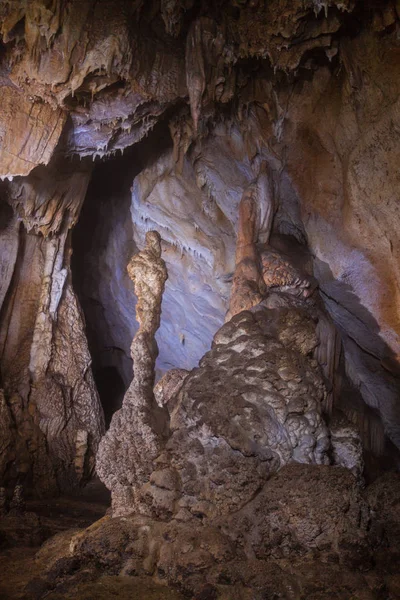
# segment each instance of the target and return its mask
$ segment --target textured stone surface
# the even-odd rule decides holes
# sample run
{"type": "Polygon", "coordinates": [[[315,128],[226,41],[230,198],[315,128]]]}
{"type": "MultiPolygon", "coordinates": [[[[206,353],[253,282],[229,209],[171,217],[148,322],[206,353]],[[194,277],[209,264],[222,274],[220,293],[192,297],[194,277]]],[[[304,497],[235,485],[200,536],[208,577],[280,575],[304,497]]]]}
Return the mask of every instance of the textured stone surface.
{"type": "Polygon", "coordinates": [[[321,415],[324,386],[316,365],[309,358],[316,344],[315,325],[305,311],[293,309],[272,311],[261,308],[253,313],[244,312],[234,318],[216,334],[212,350],[201,360],[200,366],[187,376],[178,394],[178,399],[171,415],[171,435],[164,453],[157,459],[150,482],[142,491],[149,505],[153,504],[153,514],[161,516],[187,512],[208,517],[233,512],[245,505],[259,490],[270,475],[292,460],[307,463],[328,464],[329,433],[321,415]],[[291,348],[285,345],[285,335],[289,335],[292,341],[291,348]]]}
{"type": "MultiPolygon", "coordinates": [[[[164,299],[164,321],[160,329],[160,372],[172,367],[192,368],[208,348],[226,313],[233,270],[236,232],[241,249],[243,228],[237,217],[240,198],[256,196],[274,201],[259,206],[269,239],[253,239],[269,248],[257,248],[262,276],[261,287],[306,293],[313,288],[315,275],[325,303],[343,340],[342,374],[383,422],[386,433],[399,448],[399,392],[398,237],[399,11],[398,2],[366,3],[359,1],[205,1],[120,2],[0,1],[0,81],[3,102],[0,108],[0,176],[24,175],[1,189],[6,191],[13,215],[1,201],[0,268],[0,349],[5,428],[10,414],[16,428],[16,461],[9,462],[10,443],[4,444],[3,476],[10,481],[29,472],[35,482],[81,480],[93,469],[93,457],[103,426],[81,315],[71,283],[69,230],[78,218],[90,173],[86,163],[65,163],[65,156],[108,156],[143,140],[161,120],[171,132],[171,150],[149,156],[140,173],[131,172],[133,241],[140,247],[149,228],[161,230],[170,277],[164,299]],[[284,236],[297,245],[298,262],[283,252],[284,236]]],[[[316,358],[324,372],[328,395],[340,396],[337,373],[340,344],[329,320],[318,315],[316,358]]],[[[121,310],[124,318],[107,320],[107,327],[126,325],[127,334],[112,336],[112,352],[123,354],[124,385],[128,385],[130,364],[125,341],[135,332],[132,310],[121,310]]],[[[355,437],[339,429],[333,445],[337,459],[351,465],[359,454],[355,437]]],[[[269,297],[266,307],[273,311],[303,304],[280,294],[269,297]]],[[[125,252],[119,261],[111,257],[99,264],[117,265],[114,283],[125,269],[125,252]]],[[[340,403],[347,416],[357,413],[355,401],[349,396],[340,403]]],[[[132,289],[120,301],[127,306],[132,289]]],[[[258,289],[255,304],[265,295],[258,289]]]]}
{"type": "Polygon", "coordinates": [[[60,137],[67,115],[61,109],[52,107],[45,102],[37,101],[31,96],[25,95],[13,85],[2,82],[0,84],[0,92],[2,100],[2,105],[0,113],[0,178],[28,175],[35,166],[42,164],[48,164],[60,137]]]}
{"type": "Polygon", "coordinates": [[[331,436],[331,443],[333,460],[335,464],[342,466],[352,471],[355,476],[362,477],[364,467],[363,452],[363,446],[361,437],[356,427],[343,416],[335,415],[329,424],[329,428],[331,436]]]}
{"type": "Polygon", "coordinates": [[[128,265],[128,273],[134,284],[137,299],[136,312],[139,327],[131,346],[132,359],[134,363],[134,377],[125,395],[122,408],[114,415],[109,430],[102,439],[97,458],[97,471],[101,479],[112,492],[113,510],[115,515],[130,513],[140,509],[141,498],[139,492],[140,487],[149,479],[152,471],[152,462],[160,452],[168,427],[168,416],[166,410],[158,407],[154,397],[153,390],[155,375],[155,363],[158,351],[155,335],[160,323],[161,301],[167,274],[165,263],[161,257],[161,238],[157,232],[151,231],[146,234],[146,246],[142,251],[134,255],[128,265]]]}
{"type": "Polygon", "coordinates": [[[86,191],[90,170],[83,165],[72,167],[56,161],[44,176],[40,167],[25,180],[16,179],[6,188],[7,197],[22,221],[18,225],[12,218],[1,233],[9,263],[3,280],[4,286],[1,320],[1,374],[4,390],[4,398],[16,430],[14,438],[14,461],[8,461],[1,475],[5,483],[12,483],[17,478],[24,478],[27,484],[43,492],[72,486],[84,481],[93,473],[95,452],[103,430],[103,418],[90,368],[91,360],[84,332],[84,322],[71,283],[69,229],[76,219],[86,191]]]}
{"type": "Polygon", "coordinates": [[[179,392],[189,372],[183,369],[172,369],[163,376],[154,387],[154,395],[158,405],[161,406],[166,406],[170,414],[175,406],[179,392]]]}
{"type": "MultiPolygon", "coordinates": [[[[247,187],[258,175],[260,162],[269,162],[278,211],[274,228],[307,241],[316,258],[314,275],[321,281],[325,302],[342,333],[347,357],[347,373],[368,404],[380,412],[387,432],[398,445],[397,366],[399,320],[397,312],[398,279],[396,178],[398,123],[398,5],[391,0],[377,6],[355,1],[262,2],[201,2],[195,10],[191,0],[154,2],[50,2],[0,2],[0,25],[3,44],[1,71],[3,142],[0,175],[27,174],[40,163],[48,163],[64,127],[64,154],[86,156],[109,156],[144,139],[162,119],[170,127],[174,145],[173,156],[148,165],[133,187],[134,237],[139,247],[146,229],[161,226],[167,244],[166,257],[171,276],[165,297],[166,319],[159,332],[161,354],[158,368],[192,367],[203,354],[223,320],[229,294],[238,201],[247,187]]],[[[129,351],[120,338],[110,345],[122,350],[125,374],[129,366],[129,351]]],[[[32,182],[24,182],[19,208],[32,202],[29,191],[32,182]]],[[[129,321],[127,340],[134,331],[133,316],[129,311],[118,323],[129,321]]],[[[55,222],[64,217],[56,210],[55,222]]]]}
{"type": "Polygon", "coordinates": [[[389,533],[395,513],[394,501],[397,491],[397,476],[391,474],[362,493],[352,474],[347,469],[322,466],[293,464],[285,467],[270,479],[247,505],[229,517],[224,516],[205,520],[198,517],[178,518],[165,522],[138,516],[119,518],[105,517],[85,530],[68,532],[48,543],[38,556],[39,561],[53,547],[52,566],[42,577],[47,590],[54,588],[62,598],[82,588],[81,577],[90,572],[92,581],[101,582],[99,568],[103,573],[125,577],[145,577],[174,587],[187,596],[198,598],[257,600],[278,594],[288,600],[294,596],[300,600],[309,598],[346,600],[349,596],[379,600],[383,591],[390,600],[396,599],[396,559],[398,551],[398,537],[389,533]],[[68,562],[74,564],[73,570],[61,569],[68,562]],[[386,554],[386,565],[381,560],[381,554],[386,554]]]}

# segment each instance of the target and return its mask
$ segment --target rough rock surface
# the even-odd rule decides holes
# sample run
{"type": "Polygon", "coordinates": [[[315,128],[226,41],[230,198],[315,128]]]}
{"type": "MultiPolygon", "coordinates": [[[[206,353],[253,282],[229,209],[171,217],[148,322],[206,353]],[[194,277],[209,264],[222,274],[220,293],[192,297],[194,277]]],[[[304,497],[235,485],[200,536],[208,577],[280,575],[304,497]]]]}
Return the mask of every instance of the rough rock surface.
{"type": "Polygon", "coordinates": [[[24,176],[29,174],[35,166],[42,164],[48,164],[58,142],[66,120],[66,114],[61,109],[52,107],[47,102],[35,102],[31,96],[26,96],[15,86],[11,84],[7,85],[1,84],[2,103],[0,133],[1,147],[0,154],[1,176],[11,178],[15,176],[24,176]],[[15,123],[11,127],[10,123],[15,123]]]}
{"type": "Polygon", "coordinates": [[[153,501],[155,514],[173,514],[180,510],[206,516],[225,514],[238,510],[256,494],[270,475],[292,460],[312,464],[328,464],[329,434],[321,415],[325,388],[316,364],[309,358],[317,342],[314,331],[315,325],[304,311],[294,309],[271,311],[261,307],[253,313],[244,311],[219,330],[214,339],[213,348],[200,362],[199,368],[187,376],[179,393],[177,403],[171,415],[171,435],[166,447],[166,453],[158,458],[150,482],[143,490],[149,504],[153,501]],[[290,348],[286,342],[287,336],[292,340],[290,348]]]}
{"type": "MultiPolygon", "coordinates": [[[[0,84],[3,102],[0,112],[0,177],[18,177],[2,188],[12,209],[1,207],[0,258],[0,358],[5,404],[2,430],[12,417],[15,427],[0,460],[7,482],[28,474],[39,488],[81,481],[93,470],[93,457],[103,430],[102,415],[91,371],[83,321],[70,278],[70,229],[78,218],[91,171],[86,163],[67,162],[66,157],[106,157],[140,142],[162,122],[171,132],[172,150],[149,158],[139,175],[131,171],[133,238],[139,248],[147,230],[156,228],[162,232],[169,271],[163,323],[159,333],[161,372],[170,367],[192,368],[208,348],[226,313],[232,276],[239,201],[245,191],[264,184],[259,168],[267,163],[275,213],[268,250],[260,254],[264,285],[302,290],[312,274],[318,279],[323,299],[343,339],[343,373],[367,405],[378,415],[390,440],[400,448],[399,349],[398,137],[399,127],[399,4],[394,0],[377,3],[358,0],[253,1],[139,1],[0,0],[0,84]],[[312,252],[313,268],[306,268],[307,280],[297,278],[297,264],[282,261],[282,251],[273,244],[273,235],[294,237],[302,250],[312,252]]],[[[338,348],[329,321],[318,321],[317,336],[329,342],[316,348],[315,354],[335,397],[338,348]]],[[[121,373],[130,370],[128,348],[112,343],[110,353],[124,355],[121,373]]],[[[132,311],[126,311],[127,333],[116,337],[128,345],[135,330],[132,311]]],[[[352,398],[340,405],[349,418],[357,412],[352,398]]],[[[115,279],[126,268],[118,262],[115,279]]],[[[122,299],[127,305],[132,289],[122,299]]]]}
{"type": "Polygon", "coordinates": [[[176,403],[179,392],[189,372],[183,369],[172,369],[163,376],[154,387],[154,395],[158,405],[161,406],[167,406],[169,413],[171,413],[176,403]]]}
{"type": "Polygon", "coordinates": [[[200,362],[199,368],[188,374],[175,370],[160,381],[155,394],[153,390],[157,349],[155,334],[160,323],[161,300],[167,275],[165,264],[161,257],[161,238],[157,232],[147,232],[145,249],[133,257],[127,267],[138,299],[136,307],[139,329],[134,338],[131,349],[134,368],[134,378],[125,396],[122,409],[114,415],[110,429],[102,440],[98,456],[97,469],[102,480],[112,492],[113,514],[117,516],[137,512],[163,518],[185,511],[212,516],[231,513],[248,503],[270,475],[292,460],[305,463],[329,464],[329,433],[321,415],[326,389],[317,362],[311,358],[320,341],[317,337],[318,312],[306,299],[294,298],[288,285],[282,286],[286,293],[270,293],[264,306],[260,292],[257,305],[251,300],[247,310],[248,293],[241,294],[247,285],[260,283],[243,271],[243,248],[249,248],[255,277],[262,278],[256,244],[265,222],[267,230],[264,234],[268,242],[273,213],[268,197],[260,195],[270,213],[265,220],[260,218],[262,205],[246,194],[240,204],[241,213],[235,278],[239,285],[233,286],[231,308],[235,303],[235,294],[239,297],[241,310],[214,336],[214,347],[200,362]],[[167,411],[156,407],[169,405],[171,434],[167,440],[167,411]]]}
{"type": "Polygon", "coordinates": [[[9,413],[15,428],[14,445],[14,461],[6,460],[7,468],[2,470],[2,484],[10,484],[21,478],[38,491],[64,489],[84,481],[93,473],[95,453],[103,431],[103,418],[90,368],[91,360],[84,331],[84,321],[71,284],[69,229],[76,220],[86,191],[90,170],[86,165],[65,165],[57,160],[44,174],[40,167],[25,179],[16,179],[3,191],[21,220],[11,219],[1,233],[4,252],[3,260],[8,263],[3,282],[4,286],[1,319],[1,375],[5,401],[4,411],[9,413]]]}
{"type": "Polygon", "coordinates": [[[145,577],[154,583],[171,586],[187,597],[226,600],[260,600],[278,595],[286,600],[314,598],[320,600],[358,598],[395,600],[398,590],[397,564],[399,548],[399,540],[395,529],[390,532],[398,505],[398,477],[391,473],[362,492],[353,476],[347,469],[324,466],[292,464],[285,467],[271,478],[248,504],[232,515],[205,519],[198,516],[161,521],[142,516],[112,518],[108,515],[85,530],[67,532],[48,542],[38,554],[38,562],[50,556],[51,562],[41,575],[41,589],[58,594],[54,598],[67,598],[86,590],[88,577],[94,590],[101,584],[100,575],[114,576],[117,594],[117,580],[124,586],[128,575],[134,583],[145,577]]]}
{"type": "Polygon", "coordinates": [[[155,335],[160,323],[161,301],[167,274],[165,264],[161,257],[161,238],[157,232],[151,231],[146,234],[146,246],[142,251],[134,255],[128,265],[128,273],[134,284],[137,300],[136,311],[139,328],[133,340],[131,348],[132,357],[135,367],[133,379],[125,395],[122,408],[114,415],[110,428],[101,441],[97,458],[97,472],[102,480],[113,493],[113,510],[115,515],[128,513],[140,509],[140,486],[148,480],[151,474],[153,461],[160,452],[168,427],[167,411],[157,406],[153,391],[155,372],[155,363],[158,351],[155,335]]]}

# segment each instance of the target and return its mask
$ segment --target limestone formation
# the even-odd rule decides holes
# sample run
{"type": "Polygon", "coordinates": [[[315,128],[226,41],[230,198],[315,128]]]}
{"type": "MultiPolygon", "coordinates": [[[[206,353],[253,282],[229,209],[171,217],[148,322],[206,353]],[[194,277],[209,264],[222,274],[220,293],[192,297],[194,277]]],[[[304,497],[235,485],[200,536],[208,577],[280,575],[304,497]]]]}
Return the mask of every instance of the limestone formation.
{"type": "Polygon", "coordinates": [[[46,102],[37,101],[31,96],[24,95],[20,89],[10,83],[6,85],[4,81],[0,84],[2,101],[0,133],[1,146],[0,153],[0,176],[12,179],[15,176],[27,176],[35,166],[49,163],[61,135],[66,119],[66,115],[59,107],[53,107],[46,102]]]}
{"type": "MultiPolygon", "coordinates": [[[[174,138],[174,162],[185,176],[181,179],[164,159],[147,161],[140,176],[144,205],[147,192],[162,205],[167,195],[151,188],[156,173],[164,186],[173,185],[185,207],[187,197],[195,193],[192,184],[195,179],[199,198],[194,213],[185,216],[201,231],[182,232],[168,212],[154,223],[133,219],[135,242],[140,244],[146,230],[157,226],[180,251],[192,255],[181,270],[172,247],[167,250],[175,267],[170,276],[189,292],[195,287],[189,276],[183,283],[182,273],[193,269],[195,251],[206,264],[201,288],[207,301],[205,307],[197,300],[185,332],[168,335],[174,327],[184,329],[186,319],[171,309],[169,324],[159,331],[165,345],[173,345],[176,357],[168,365],[160,356],[161,370],[176,366],[191,368],[206,349],[221,322],[229,296],[238,197],[256,179],[260,185],[258,165],[267,162],[273,174],[276,195],[274,232],[293,235],[311,250],[324,301],[342,334],[348,374],[368,405],[379,412],[392,441],[399,446],[396,365],[399,352],[397,303],[398,261],[396,189],[398,90],[397,37],[400,10],[394,0],[372,5],[359,0],[287,2],[242,1],[226,0],[217,4],[206,0],[194,4],[192,0],[78,2],[5,0],[0,5],[2,111],[0,115],[0,177],[27,176],[35,169],[39,179],[46,180],[46,169],[58,151],[64,156],[110,157],[142,141],[154,131],[154,148],[159,148],[160,128],[171,126],[174,138]],[[292,198],[283,202],[290,183],[292,198]],[[209,319],[206,327],[201,327],[202,314],[209,319]]],[[[30,227],[53,233],[71,206],[71,221],[75,222],[79,210],[60,180],[60,196],[53,192],[53,203],[37,206],[30,227]],[[65,191],[69,201],[59,201],[65,191]]],[[[20,216],[35,205],[31,179],[17,183],[21,196],[15,196],[13,205],[20,216]]],[[[282,285],[304,292],[305,280],[283,264],[282,285]]],[[[270,243],[264,276],[278,257],[270,243]]],[[[337,352],[332,350],[327,369],[331,381],[337,352]]],[[[125,374],[129,371],[129,340],[121,350],[126,356],[125,374]]],[[[127,340],[135,330],[131,321],[127,340]]],[[[338,342],[328,344],[337,350],[338,342]]]]}
{"type": "MultiPolygon", "coordinates": [[[[260,220],[259,209],[260,205],[253,196],[253,185],[245,193],[239,205],[239,217],[235,263],[235,272],[233,278],[232,289],[230,301],[230,308],[226,318],[228,320],[243,310],[247,310],[257,305],[262,301],[264,288],[260,271],[259,258],[256,245],[259,229],[258,225],[260,220]]],[[[269,213],[269,229],[272,222],[273,214],[273,205],[271,200],[269,213]]]]}
{"type": "MultiPolygon", "coordinates": [[[[385,585],[395,599],[398,543],[397,527],[387,542],[381,532],[394,522],[398,503],[386,506],[386,499],[395,497],[398,485],[393,475],[384,482],[383,491],[378,481],[368,494],[374,506],[382,511],[382,522],[378,522],[351,473],[347,469],[312,465],[289,465],[271,478],[245,506],[231,515],[205,519],[201,511],[196,516],[182,511],[173,520],[161,521],[141,516],[117,518],[106,517],[84,531],[64,533],[57,557],[61,566],[67,557],[74,560],[74,571],[95,568],[100,563],[103,572],[133,577],[147,577],[177,589],[188,597],[249,600],[254,598],[261,599],[278,593],[284,598],[293,598],[293,590],[299,590],[298,596],[301,600],[312,597],[328,600],[334,595],[341,600],[361,594],[374,600],[378,600],[380,586],[385,585]],[[386,565],[382,563],[381,553],[386,553],[386,565]]],[[[67,581],[55,571],[49,572],[53,586],[67,581]]],[[[52,547],[50,541],[41,552],[47,555],[52,547]]],[[[74,590],[74,578],[70,576],[70,590],[74,590]]]]}
{"type": "Polygon", "coordinates": [[[253,312],[243,311],[218,331],[214,339],[213,348],[202,360],[199,367],[187,376],[178,395],[178,401],[171,415],[171,436],[166,447],[166,453],[158,459],[160,471],[153,473],[147,491],[148,498],[153,500],[155,514],[186,512],[207,517],[232,513],[248,503],[271,475],[289,462],[294,461],[310,464],[328,464],[329,433],[321,415],[324,386],[315,364],[310,357],[317,342],[314,330],[315,326],[304,311],[294,309],[270,311],[261,306],[253,312]],[[172,490],[167,493],[168,505],[163,507],[162,488],[172,490]],[[292,342],[291,348],[286,344],[285,335],[290,335],[292,342]],[[173,487],[163,483],[168,471],[168,475],[173,487]],[[171,506],[172,491],[176,496],[171,506]]]}
{"type": "Polygon", "coordinates": [[[4,486],[6,482],[6,473],[15,460],[16,458],[16,445],[15,441],[16,433],[10,409],[7,403],[3,390],[0,390],[0,487],[4,490],[4,486]]]}
{"type": "Polygon", "coordinates": [[[336,373],[340,348],[340,340],[333,324],[323,309],[318,298],[311,298],[317,286],[317,280],[296,268],[284,254],[269,245],[275,212],[275,204],[272,183],[266,166],[262,164],[260,176],[245,191],[239,205],[238,227],[235,265],[229,310],[226,316],[227,321],[240,312],[256,306],[267,298],[266,304],[272,309],[281,306],[302,305],[295,298],[310,299],[309,308],[318,318],[317,330],[319,342],[314,351],[315,357],[323,370],[328,388],[328,393],[324,401],[324,408],[329,415],[331,413],[335,398],[338,394],[336,373]]]}
{"type": "Polygon", "coordinates": [[[2,427],[9,429],[0,453],[1,475],[4,484],[13,485],[18,478],[41,493],[70,488],[84,482],[93,474],[95,453],[103,431],[103,417],[90,368],[91,360],[84,332],[84,321],[72,287],[70,267],[71,252],[69,230],[77,218],[87,187],[90,171],[87,165],[67,165],[58,157],[45,172],[40,167],[25,179],[16,179],[8,185],[4,193],[20,220],[12,219],[0,233],[9,262],[4,280],[1,320],[1,374],[4,392],[2,407],[2,427]],[[80,457],[78,461],[76,438],[84,432],[88,440],[83,454],[83,447],[79,448],[80,457]]]}
{"type": "Polygon", "coordinates": [[[363,474],[364,464],[362,439],[355,426],[342,415],[336,415],[331,420],[329,426],[330,431],[333,460],[336,465],[342,466],[352,471],[355,476],[361,479],[363,474]]]}
{"type": "MultiPolygon", "coordinates": [[[[136,308],[139,329],[132,343],[134,378],[124,399],[123,408],[114,415],[110,429],[101,443],[97,468],[100,476],[112,492],[113,512],[116,516],[135,512],[165,519],[183,513],[213,517],[232,513],[247,504],[272,474],[291,461],[314,464],[329,464],[329,433],[321,414],[327,392],[316,361],[312,357],[320,341],[317,337],[318,309],[307,300],[308,293],[301,292],[301,297],[292,296],[288,288],[296,290],[298,280],[289,279],[294,269],[278,256],[280,274],[286,267],[289,277],[275,276],[277,292],[271,283],[265,303],[259,292],[257,304],[252,300],[216,334],[212,351],[201,360],[199,368],[190,374],[174,371],[164,377],[153,392],[155,362],[157,351],[154,336],[160,322],[160,304],[166,278],[165,264],[160,257],[160,237],[154,232],[148,232],[144,250],[133,257],[127,268],[138,299],[136,308]],[[171,435],[165,439],[166,412],[157,407],[156,400],[159,406],[169,405],[171,435]]],[[[233,286],[232,295],[245,293],[255,281],[261,287],[260,266],[257,245],[258,231],[263,230],[268,239],[272,221],[272,209],[262,214],[263,203],[255,202],[251,192],[241,201],[238,244],[239,266],[235,274],[238,287],[233,286]],[[248,275],[246,259],[252,260],[248,275]]],[[[349,468],[359,468],[360,459],[358,454],[349,468]]]]}
{"type": "Polygon", "coordinates": [[[171,414],[176,404],[179,392],[189,372],[183,369],[172,369],[163,376],[154,387],[154,395],[158,405],[167,407],[169,413],[171,414]]]}
{"type": "Polygon", "coordinates": [[[124,399],[122,408],[114,415],[109,430],[102,439],[97,457],[97,472],[102,480],[112,492],[113,512],[115,516],[146,510],[140,490],[142,485],[148,481],[153,470],[153,462],[162,449],[168,429],[168,414],[166,410],[157,406],[153,391],[155,372],[155,362],[158,351],[155,335],[160,323],[161,305],[162,296],[167,275],[165,264],[161,257],[161,237],[156,231],[151,231],[146,234],[146,246],[142,251],[133,256],[128,266],[128,272],[134,284],[137,298],[136,312],[139,328],[132,342],[131,351],[134,368],[134,377],[124,399]]]}
{"type": "Polygon", "coordinates": [[[255,182],[245,190],[239,206],[236,258],[236,262],[230,302],[230,308],[226,318],[228,320],[233,316],[260,303],[267,293],[277,291],[302,296],[306,298],[312,294],[316,286],[317,282],[305,274],[301,274],[280,252],[270,247],[269,243],[275,210],[273,191],[270,176],[263,170],[255,182]]]}

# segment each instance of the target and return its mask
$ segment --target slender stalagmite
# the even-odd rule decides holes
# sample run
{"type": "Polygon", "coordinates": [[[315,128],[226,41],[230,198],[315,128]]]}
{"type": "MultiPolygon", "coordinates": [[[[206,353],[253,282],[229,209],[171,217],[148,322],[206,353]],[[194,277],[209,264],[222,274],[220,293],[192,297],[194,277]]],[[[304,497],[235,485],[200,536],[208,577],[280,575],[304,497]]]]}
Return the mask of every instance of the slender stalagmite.
{"type": "Polygon", "coordinates": [[[168,417],[166,409],[160,408],[155,401],[153,390],[155,371],[155,363],[158,353],[155,335],[160,323],[161,302],[167,275],[165,263],[161,257],[161,238],[156,231],[146,233],[146,246],[142,251],[133,256],[128,266],[128,273],[134,284],[137,299],[136,314],[139,325],[139,329],[132,342],[131,351],[134,367],[134,377],[130,386],[125,395],[122,408],[113,417],[110,428],[100,445],[97,461],[97,470],[101,479],[112,492],[113,508],[114,515],[122,515],[131,512],[146,512],[146,506],[141,497],[140,489],[148,480],[153,469],[153,460],[160,454],[168,431],[168,417]]]}

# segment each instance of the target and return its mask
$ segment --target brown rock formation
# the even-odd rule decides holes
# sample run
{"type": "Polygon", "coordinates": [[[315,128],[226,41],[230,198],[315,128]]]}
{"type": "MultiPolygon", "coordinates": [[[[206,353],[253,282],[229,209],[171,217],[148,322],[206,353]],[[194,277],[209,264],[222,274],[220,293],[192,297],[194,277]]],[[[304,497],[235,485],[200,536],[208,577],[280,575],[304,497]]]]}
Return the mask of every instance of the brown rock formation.
{"type": "Polygon", "coordinates": [[[44,102],[36,102],[33,97],[24,95],[20,90],[11,84],[0,84],[2,103],[0,127],[0,138],[1,142],[0,157],[0,173],[3,178],[28,175],[35,166],[42,164],[48,164],[58,142],[66,120],[66,115],[60,108],[55,108],[44,102]]]}
{"type": "Polygon", "coordinates": [[[163,376],[154,387],[154,395],[158,405],[161,406],[167,406],[169,413],[172,413],[180,390],[189,372],[183,369],[172,369],[163,376]]]}
{"type": "MultiPolygon", "coordinates": [[[[161,118],[169,119],[175,140],[175,160],[182,170],[184,155],[188,152],[197,182],[208,199],[203,205],[217,229],[216,237],[232,236],[231,223],[221,213],[215,199],[220,189],[205,149],[219,146],[219,114],[234,134],[228,149],[231,157],[237,153],[238,129],[244,140],[245,151],[239,164],[242,191],[257,175],[256,162],[267,159],[276,180],[289,179],[298,195],[304,232],[317,261],[317,279],[323,279],[324,300],[342,331],[347,359],[347,373],[368,404],[381,414],[387,432],[397,445],[397,389],[398,320],[396,300],[398,275],[396,201],[396,149],[398,81],[397,41],[398,5],[390,0],[379,5],[357,1],[252,2],[225,0],[217,4],[203,0],[195,6],[191,0],[154,2],[68,2],[36,0],[29,1],[0,2],[0,26],[2,38],[1,83],[3,98],[0,176],[27,174],[39,164],[48,164],[64,127],[67,155],[108,156],[143,139],[161,118]],[[371,180],[372,164],[383,174],[371,180]]],[[[219,281],[213,300],[213,332],[208,331],[208,343],[220,323],[220,312],[227,299],[226,280],[219,281]]],[[[228,170],[222,154],[215,153],[218,171],[228,170]]],[[[284,223],[291,232],[299,228],[292,215],[284,223]]],[[[191,362],[202,354],[197,347],[194,352],[186,346],[191,362]]],[[[230,271],[232,258],[224,258],[226,277],[230,271]]],[[[171,222],[162,223],[171,230],[171,222]]]]}
{"type": "Polygon", "coordinates": [[[94,472],[97,447],[98,471],[113,495],[113,514],[78,536],[64,540],[69,552],[47,577],[44,595],[67,574],[88,562],[116,573],[142,575],[163,579],[193,598],[337,598],[394,599],[398,590],[398,480],[387,475],[362,493],[358,485],[365,464],[377,460],[369,455],[390,452],[394,464],[398,456],[385,435],[400,449],[399,211],[397,202],[400,122],[399,2],[350,0],[84,0],[0,0],[0,178],[12,180],[0,186],[0,513],[11,505],[13,527],[24,505],[24,487],[45,493],[83,484],[94,472]],[[119,375],[126,396],[105,437],[102,411],[91,368],[92,352],[96,366],[116,367],[116,381],[105,370],[105,404],[119,375]],[[78,231],[87,244],[71,242],[71,229],[77,224],[91,176],[91,210],[78,231]],[[83,267],[73,281],[70,264],[72,247],[83,267]],[[77,289],[88,318],[88,344],[77,289]],[[126,258],[143,246],[127,266],[137,299],[126,273],[126,258]],[[119,167],[115,153],[130,148],[119,167]],[[94,172],[85,158],[99,159],[94,172]]]}
{"type": "Polygon", "coordinates": [[[168,425],[166,410],[158,407],[153,394],[155,371],[155,362],[158,351],[155,335],[160,323],[161,301],[167,274],[165,264],[161,257],[161,238],[157,232],[151,231],[146,234],[146,246],[142,251],[133,256],[128,266],[128,272],[134,284],[137,297],[136,311],[139,328],[132,342],[131,351],[134,367],[134,378],[124,398],[122,409],[115,413],[109,430],[101,441],[97,459],[97,472],[102,480],[112,492],[113,514],[117,516],[145,509],[140,491],[141,486],[148,481],[153,470],[153,462],[162,449],[168,425]]]}
{"type": "MultiPolygon", "coordinates": [[[[226,321],[244,310],[248,310],[261,303],[267,297],[267,305],[271,307],[298,305],[292,295],[307,299],[313,294],[317,283],[315,279],[300,271],[280,252],[269,245],[274,215],[274,200],[271,179],[265,171],[265,166],[261,175],[244,193],[239,205],[238,227],[235,270],[233,279],[229,311],[226,316],[226,321]],[[284,296],[274,296],[274,292],[282,292],[284,296]]],[[[317,330],[319,342],[314,354],[323,369],[329,389],[324,405],[327,412],[331,414],[333,403],[338,393],[336,381],[336,372],[340,350],[340,342],[335,328],[319,303],[312,300],[309,307],[319,316],[317,330]]]]}
{"type": "MultiPolygon", "coordinates": [[[[324,386],[314,363],[308,358],[317,342],[312,321],[302,310],[268,310],[261,308],[252,313],[245,311],[235,317],[216,333],[212,350],[201,360],[199,369],[193,371],[185,380],[178,397],[178,402],[171,415],[172,435],[166,446],[170,464],[175,472],[178,485],[172,488],[180,499],[172,509],[173,513],[179,510],[206,517],[231,513],[244,506],[271,474],[292,460],[307,463],[326,464],[329,445],[328,431],[321,416],[324,386]],[[292,339],[291,347],[285,344],[287,335],[292,339]]],[[[148,496],[155,499],[155,513],[172,508],[156,506],[162,501],[160,485],[154,473],[148,491],[148,496]]],[[[160,458],[160,466],[166,463],[166,456],[160,458]]]]}
{"type": "MultiPolygon", "coordinates": [[[[72,560],[74,572],[89,568],[94,580],[100,574],[93,571],[100,562],[103,572],[134,577],[151,577],[152,581],[171,585],[187,596],[247,600],[279,593],[283,598],[291,598],[294,589],[300,600],[312,597],[328,600],[334,596],[340,600],[346,600],[350,594],[377,600],[383,588],[390,598],[396,598],[398,580],[396,576],[398,539],[389,532],[399,504],[386,504],[386,499],[395,498],[399,479],[392,475],[368,489],[364,498],[351,473],[345,469],[311,465],[292,465],[285,467],[269,481],[249,503],[230,517],[203,520],[199,518],[157,521],[141,516],[102,519],[86,530],[68,532],[59,540],[57,557],[60,567],[72,560]],[[381,511],[380,523],[372,511],[367,499],[381,511]]],[[[46,589],[56,586],[70,594],[83,588],[76,577],[60,575],[61,569],[52,568],[46,578],[46,589]]],[[[40,553],[47,556],[52,547],[50,543],[40,553]]]]}
{"type": "Polygon", "coordinates": [[[21,224],[12,219],[2,233],[6,260],[10,261],[4,285],[4,297],[1,316],[1,371],[5,400],[16,428],[14,443],[15,462],[7,461],[7,468],[1,475],[7,483],[19,476],[27,477],[27,484],[41,491],[69,487],[83,481],[93,473],[95,452],[103,430],[102,412],[90,370],[91,360],[84,332],[84,323],[71,283],[69,229],[76,219],[86,190],[90,171],[85,166],[65,167],[59,162],[54,164],[53,170],[33,172],[26,180],[15,180],[8,188],[7,193],[10,202],[21,216],[21,224]]]}
{"type": "Polygon", "coordinates": [[[274,215],[274,201],[271,181],[267,173],[263,172],[258,178],[244,193],[239,206],[239,211],[235,271],[233,280],[229,311],[226,318],[228,320],[233,316],[260,303],[267,292],[280,291],[302,296],[306,298],[312,294],[316,285],[315,281],[300,272],[280,253],[268,246],[274,215]],[[263,243],[261,248],[257,247],[258,241],[263,243]]]}

